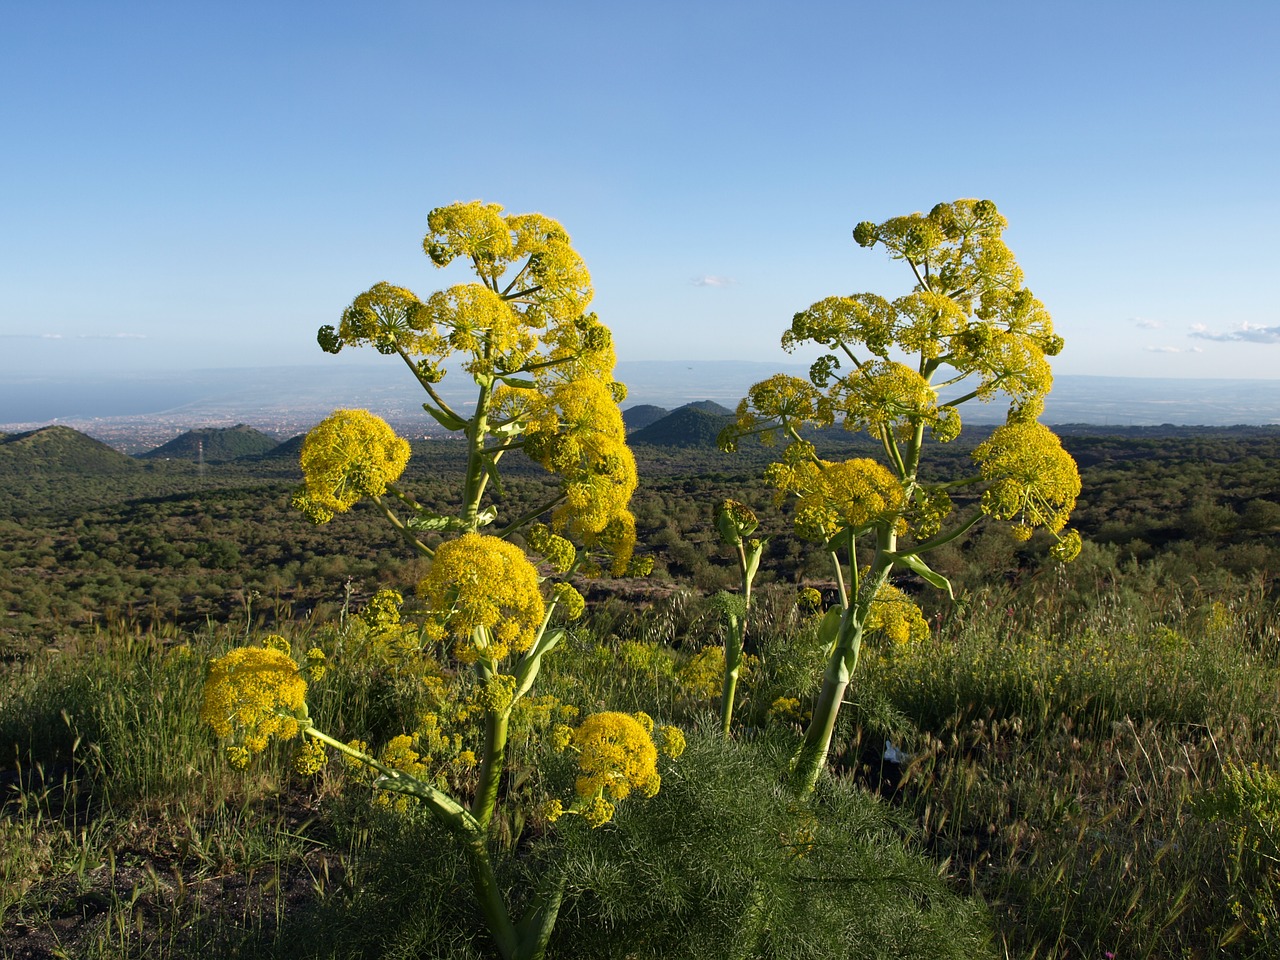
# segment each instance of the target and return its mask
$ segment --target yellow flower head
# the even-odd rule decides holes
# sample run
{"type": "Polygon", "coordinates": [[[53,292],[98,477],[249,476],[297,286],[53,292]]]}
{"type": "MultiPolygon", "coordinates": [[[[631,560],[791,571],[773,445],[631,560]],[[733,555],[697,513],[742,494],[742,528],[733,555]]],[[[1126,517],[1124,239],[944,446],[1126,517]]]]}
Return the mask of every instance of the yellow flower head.
{"type": "Polygon", "coordinates": [[[398,479],[406,467],[411,452],[408,442],[398,437],[386,422],[365,410],[338,410],[311,430],[304,440],[300,459],[304,480],[303,507],[311,506],[314,519],[323,520],[347,510],[364,496],[382,496],[388,484],[398,479]]]}
{"type": "Polygon", "coordinates": [[[573,586],[565,581],[555,584],[554,595],[565,620],[574,621],[580,618],[585,611],[585,600],[581,593],[573,586]]]}
{"type": "Polygon", "coordinates": [[[324,351],[337,354],[345,346],[371,345],[381,353],[390,354],[400,349],[417,354],[438,352],[441,342],[420,300],[412,291],[383,282],[358,295],[343,313],[337,330],[329,326],[321,327],[317,338],[324,351]]]}
{"type": "Polygon", "coordinates": [[[753,385],[737,407],[735,422],[722,431],[717,441],[721,448],[730,451],[736,450],[740,437],[758,432],[763,443],[771,444],[775,441],[777,429],[789,425],[797,427],[808,422],[828,427],[833,421],[829,402],[813,385],[799,378],[778,374],[753,385]]]}
{"type": "Polygon", "coordinates": [[[929,638],[929,627],[918,607],[902,590],[888,583],[884,583],[877,592],[870,606],[865,626],[868,630],[882,632],[895,646],[921,642],[929,638]]]}
{"type": "Polygon", "coordinates": [[[805,587],[800,590],[796,600],[797,606],[806,611],[811,612],[817,612],[821,611],[822,605],[822,595],[816,588],[810,587],[805,587]]]}
{"type": "Polygon", "coordinates": [[[428,574],[418,585],[418,594],[426,602],[448,634],[456,640],[459,658],[466,660],[484,659],[496,663],[514,650],[522,653],[531,646],[545,614],[537,571],[519,548],[495,537],[471,533],[443,544],[437,550],[428,574]]]}
{"type": "Polygon", "coordinates": [[[570,541],[554,533],[545,524],[535,523],[526,532],[526,541],[532,550],[543,557],[556,573],[566,573],[573,565],[576,559],[576,550],[570,541]]]}
{"type": "Polygon", "coordinates": [[[218,737],[233,737],[250,753],[261,753],[271,737],[290,739],[297,735],[308,720],[305,702],[306,684],[292,658],[279,650],[267,647],[246,647],[233,650],[210,663],[201,710],[201,719],[209,724],[218,737]]]}
{"type": "Polygon", "coordinates": [[[635,789],[647,796],[655,795],[661,782],[656,768],[657,750],[646,727],[636,716],[618,712],[601,712],[587,717],[574,733],[573,745],[578,752],[579,776],[575,783],[575,790],[581,798],[605,797],[612,799],[624,799],[635,789]]]}
{"type": "Polygon", "coordinates": [[[789,493],[797,497],[794,525],[798,537],[824,543],[842,529],[861,530],[874,523],[893,520],[902,512],[904,501],[902,485],[890,471],[872,459],[858,458],[841,462],[807,461],[773,463],[767,468],[763,479],[776,488],[779,504],[789,493]]]}
{"type": "Polygon", "coordinates": [[[1012,422],[996,429],[990,438],[975,448],[971,456],[979,465],[982,476],[991,483],[980,502],[984,512],[1000,520],[1016,520],[1019,527],[1029,529],[1042,527],[1057,535],[1062,530],[1081,490],[1081,482],[1076,463],[1053,432],[1039,422],[1012,422]]]}
{"type": "Polygon", "coordinates": [[[869,364],[834,383],[831,389],[833,406],[844,415],[846,428],[852,430],[865,429],[873,432],[883,427],[892,427],[915,421],[931,423],[938,419],[939,413],[934,390],[920,373],[900,363],[886,360],[869,364]]]}
{"type": "Polygon", "coordinates": [[[665,724],[659,730],[659,750],[670,759],[678,759],[684,752],[687,745],[685,736],[679,728],[665,724]]]}
{"type": "Polygon", "coordinates": [[[318,740],[307,738],[294,757],[293,764],[295,771],[304,776],[311,776],[319,772],[325,765],[327,758],[324,746],[318,740]]]}

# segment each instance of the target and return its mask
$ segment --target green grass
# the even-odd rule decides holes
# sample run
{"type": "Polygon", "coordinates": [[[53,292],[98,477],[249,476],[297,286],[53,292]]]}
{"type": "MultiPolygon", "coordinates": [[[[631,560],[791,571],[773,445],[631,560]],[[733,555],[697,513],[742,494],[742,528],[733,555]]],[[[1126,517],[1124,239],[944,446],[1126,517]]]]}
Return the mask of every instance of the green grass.
{"type": "MultiPolygon", "coordinates": [[[[777,697],[811,698],[821,664],[813,623],[792,609],[790,587],[763,590],[752,629],[757,658],[739,705],[736,740],[724,745],[711,731],[712,698],[691,663],[720,636],[706,601],[680,591],[646,609],[606,602],[551,655],[536,692],[583,709],[644,710],[690,736],[687,755],[663,768],[664,786],[654,800],[621,803],[615,824],[594,832],[570,817],[552,829],[527,811],[571,782],[572,771],[546,751],[533,723],[513,736],[512,786],[520,800],[500,810],[500,880],[517,898],[550,869],[568,876],[568,897],[552,943],[555,957],[659,957],[984,956],[984,937],[998,954],[1025,958],[1279,956],[1276,845],[1280,832],[1280,609],[1261,585],[1189,592],[1151,565],[1117,572],[1095,556],[1015,589],[981,590],[935,621],[935,637],[915,650],[867,649],[838,733],[834,772],[810,806],[793,805],[779,787],[798,731],[770,713],[777,697]],[[882,760],[886,738],[912,756],[903,770],[882,760]]],[[[272,748],[247,771],[232,770],[197,714],[205,660],[245,641],[244,627],[146,631],[126,626],[65,636],[0,667],[0,957],[489,957],[488,940],[469,900],[462,861],[434,824],[371,807],[369,790],[334,762],[312,779],[291,772],[287,750],[272,748]]],[[[334,667],[309,695],[313,717],[333,735],[381,740],[414,727],[430,699],[413,676],[359,660],[350,622],[293,626],[294,649],[323,646],[334,667]]]]}

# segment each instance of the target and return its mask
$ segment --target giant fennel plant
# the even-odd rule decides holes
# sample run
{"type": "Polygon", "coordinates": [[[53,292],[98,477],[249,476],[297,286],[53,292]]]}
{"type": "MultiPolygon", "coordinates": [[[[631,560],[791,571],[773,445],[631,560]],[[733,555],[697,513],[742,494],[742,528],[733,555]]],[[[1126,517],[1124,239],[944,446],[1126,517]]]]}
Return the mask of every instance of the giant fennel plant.
{"type": "Polygon", "coordinates": [[[1052,553],[1063,562],[1080,551],[1079,534],[1064,529],[1081,485],[1076,465],[1052,431],[1037,421],[1052,381],[1049,361],[1063,347],[1043,304],[1023,285],[1023,274],[1001,236],[1007,223],[990,201],[961,199],[917,214],[858,224],[853,237],[861,247],[881,247],[911,272],[912,291],[892,301],[872,293],[828,297],[797,313],[781,341],[787,351],[816,345],[823,351],[804,379],[779,374],[752,386],[720,440],[727,450],[752,434],[769,444],[784,439],[780,457],[764,471],[779,503],[792,502],[795,534],[829,552],[839,597],[820,625],[827,658],[821,690],[793,766],[793,787],[800,796],[811,793],[828,755],[840,706],[857,667],[864,634],[878,630],[903,643],[927,635],[926,623],[910,598],[890,581],[895,572],[912,573],[948,593],[951,585],[927,564],[928,553],[964,535],[984,518],[1008,523],[1016,540],[1044,529],[1054,538],[1052,553]],[[945,444],[960,434],[962,405],[999,399],[1009,403],[1005,423],[973,450],[974,475],[946,481],[931,479],[924,468],[927,439],[945,444]],[[881,444],[882,458],[824,460],[805,432],[837,425],[867,433],[881,444]]]}
{"type": "Polygon", "coordinates": [[[312,521],[322,524],[367,498],[430,565],[417,590],[423,624],[415,631],[400,622],[400,596],[380,591],[362,615],[367,644],[399,662],[415,660],[419,680],[436,702],[419,732],[397,736],[375,753],[362,741],[343,742],[313,725],[306,703],[306,686],[325,670],[323,653],[313,649],[301,665],[281,638],[232,651],[211,664],[202,713],[218,735],[229,739],[232,761],[243,765],[272,739],[299,741],[298,769],[315,770],[329,747],[371,774],[380,794],[417,802],[456,836],[468,860],[477,901],[499,953],[507,960],[541,957],[558,913],[564,880],[550,870],[520,919],[513,916],[495,876],[491,850],[511,724],[520,713],[540,715],[557,748],[573,753],[580,773],[568,806],[555,799],[543,808],[547,820],[576,813],[594,827],[611,820],[616,802],[635,792],[651,797],[658,789],[657,754],[678,755],[684,740],[674,727],[655,731],[650,718],[607,712],[586,717],[576,730],[548,719],[573,715],[529,697],[544,658],[565,635],[555,620],[577,618],[585,605],[569,576],[645,569],[633,555],[636,526],[628,505],[638,479],[618,406],[626,391],[613,378],[614,354],[610,332],[588,308],[593,293],[588,272],[560,223],[538,214],[509,215],[496,205],[472,201],[432,210],[423,249],[437,267],[464,260],[477,279],[421,298],[404,288],[380,282],[355,298],[337,325],[320,328],[318,342],[327,353],[362,345],[402,359],[426,392],[425,411],[466,438],[467,464],[455,511],[443,515],[423,507],[400,484],[411,450],[387,423],[365,410],[338,410],[308,433],[300,453],[304,482],[293,501],[312,521]],[[519,516],[501,519],[494,496],[501,459],[518,450],[559,477],[556,494],[519,516]],[[471,379],[476,403],[465,412],[449,405],[436,387],[451,369],[471,379]],[[534,557],[508,540],[519,531],[534,557]],[[475,733],[479,743],[464,746],[459,731],[475,733]]]}

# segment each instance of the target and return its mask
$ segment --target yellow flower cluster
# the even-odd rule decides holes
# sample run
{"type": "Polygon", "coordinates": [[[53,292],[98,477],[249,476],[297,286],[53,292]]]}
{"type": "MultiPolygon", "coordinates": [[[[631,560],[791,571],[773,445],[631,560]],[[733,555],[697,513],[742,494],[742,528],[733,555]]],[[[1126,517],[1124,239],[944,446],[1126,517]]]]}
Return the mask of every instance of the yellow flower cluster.
{"type": "Polygon", "coordinates": [[[579,591],[572,585],[566,582],[561,582],[554,585],[553,592],[564,620],[573,621],[579,619],[585,611],[585,599],[579,591]]]}
{"type": "MultiPolygon", "coordinates": [[[[443,377],[442,361],[456,351],[468,355],[463,367],[476,377],[510,374],[529,366],[536,356],[553,356],[566,340],[579,347],[585,344],[580,333],[565,334],[580,325],[592,295],[590,276],[560,224],[539,214],[503,215],[502,206],[475,201],[438,208],[430,213],[423,249],[437,266],[445,266],[459,257],[469,261],[480,281],[437,293],[424,302],[409,290],[381,282],[358,296],[344,312],[337,330],[328,325],[320,329],[317,340],[327,352],[337,353],[345,346],[371,345],[383,353],[399,353],[424,358],[417,365],[430,383],[443,377]],[[515,275],[508,282],[503,275],[515,266],[515,275]]],[[[586,346],[605,347],[597,342],[586,346]]]]}
{"type": "Polygon", "coordinates": [[[578,754],[579,776],[575,783],[575,792],[584,799],[606,794],[611,799],[625,799],[634,788],[646,796],[655,796],[661,783],[656,767],[657,751],[651,736],[652,720],[635,715],[610,711],[589,715],[574,732],[573,745],[578,754]]]}
{"type": "MultiPolygon", "coordinates": [[[[382,750],[378,759],[385,765],[417,779],[423,779],[427,773],[427,766],[422,756],[415,748],[414,738],[408,735],[398,735],[390,740],[382,750]]],[[[375,805],[402,813],[407,812],[412,805],[412,798],[407,794],[379,791],[374,798],[375,805]]]]}
{"type": "Polygon", "coordinates": [[[483,659],[496,664],[514,651],[522,652],[530,648],[546,613],[536,570],[518,547],[494,537],[477,534],[467,534],[438,547],[427,575],[418,585],[418,593],[435,616],[437,626],[454,639],[456,653],[465,663],[483,659]]]}
{"type": "Polygon", "coordinates": [[[778,428],[798,427],[806,423],[828,426],[833,422],[831,406],[825,396],[808,382],[792,376],[777,374],[752,386],[737,408],[735,421],[721,432],[717,442],[723,450],[735,451],[740,437],[756,433],[767,446],[775,443],[778,428]]]}
{"type": "Polygon", "coordinates": [[[677,727],[669,725],[663,725],[658,730],[658,749],[664,755],[672,759],[678,759],[685,751],[687,747],[687,742],[682,730],[677,727]]]}
{"type": "Polygon", "coordinates": [[[577,755],[578,776],[575,782],[576,800],[568,811],[558,799],[543,805],[541,812],[546,819],[553,822],[566,813],[581,815],[593,829],[611,820],[615,811],[614,801],[625,799],[635,790],[649,798],[656,794],[662,782],[656,766],[659,749],[668,758],[677,759],[688,747],[683,732],[677,727],[665,725],[657,729],[658,747],[654,742],[655,725],[651,717],[644,713],[603,712],[588,716],[576,730],[559,723],[552,729],[550,740],[556,750],[573,750],[577,755]]]}
{"type": "Polygon", "coordinates": [[[861,369],[835,382],[830,389],[831,400],[835,409],[844,416],[845,428],[851,430],[867,430],[876,435],[881,428],[908,425],[918,422],[935,424],[941,416],[934,389],[920,373],[898,362],[886,360],[867,364],[861,369]]]}
{"type": "Polygon", "coordinates": [[[287,740],[297,736],[307,723],[306,684],[294,660],[286,653],[270,647],[246,647],[236,649],[210,662],[201,709],[201,719],[210,725],[217,737],[235,737],[237,753],[231,758],[247,762],[249,754],[262,752],[271,737],[287,740]]]}
{"type": "Polygon", "coordinates": [[[778,697],[770,706],[768,715],[771,720],[781,723],[802,723],[805,719],[805,714],[802,710],[800,701],[796,698],[788,697],[778,697]]]}
{"type": "Polygon", "coordinates": [[[797,593],[796,604],[800,609],[810,613],[820,612],[822,609],[822,595],[820,591],[812,587],[804,587],[797,593]]]}
{"type": "Polygon", "coordinates": [[[556,573],[566,573],[571,569],[576,559],[576,550],[570,541],[552,532],[546,524],[536,523],[528,528],[525,535],[526,541],[531,550],[543,557],[556,573]]]}
{"type": "Polygon", "coordinates": [[[864,627],[870,631],[882,633],[895,645],[901,646],[911,643],[920,643],[929,638],[929,627],[917,605],[900,589],[886,582],[880,587],[870,605],[864,627]]]}
{"type": "MultiPolygon", "coordinates": [[[[843,344],[863,344],[875,355],[884,356],[893,342],[896,319],[893,307],[882,297],[870,293],[844,297],[829,297],[796,314],[790,327],[782,337],[782,347],[790,353],[798,346],[811,342],[834,349],[843,344]]],[[[820,371],[828,376],[834,370],[832,365],[824,363],[820,371]]],[[[826,386],[826,376],[814,378],[818,386],[826,386]]]]}
{"type": "Polygon", "coordinates": [[[334,513],[346,512],[364,496],[381,496],[403,473],[410,455],[409,443],[398,437],[386,422],[365,410],[338,410],[307,433],[300,456],[304,486],[293,502],[314,522],[321,523],[331,519],[334,513]]]}
{"type": "Polygon", "coordinates": [[[326,753],[323,745],[318,740],[307,738],[294,757],[293,764],[295,771],[304,776],[312,776],[320,771],[327,761],[326,753]]]}
{"type": "MultiPolygon", "coordinates": [[[[712,646],[704,649],[692,657],[678,672],[678,679],[686,695],[693,700],[715,700],[721,695],[725,672],[725,652],[723,646],[712,646]]],[[[743,654],[740,665],[739,682],[745,685],[750,684],[753,672],[759,666],[759,658],[750,654],[743,654]]]]}
{"type": "Polygon", "coordinates": [[[764,481],[777,489],[776,502],[781,504],[789,494],[797,498],[794,524],[798,537],[824,543],[842,529],[859,531],[879,522],[892,522],[901,514],[904,504],[903,486],[890,471],[872,459],[860,458],[839,462],[793,458],[766,467],[764,481]]]}
{"type": "Polygon", "coordinates": [[[1053,432],[1039,422],[1012,422],[999,428],[972,452],[972,456],[989,485],[980,503],[984,512],[998,519],[1015,521],[1014,534],[1018,539],[1027,539],[1035,528],[1044,528],[1057,535],[1062,530],[1081,490],[1081,482],[1076,463],[1053,432]]]}
{"type": "Polygon", "coordinates": [[[1059,353],[1062,344],[1043,305],[1022,286],[1022,273],[1001,236],[1007,223],[990,201],[964,199],[938,205],[927,215],[917,213],[879,223],[859,223],[853,238],[865,248],[881,243],[893,258],[909,263],[917,282],[915,291],[892,302],[871,294],[827,298],[796,315],[782,342],[787,351],[812,342],[833,351],[813,364],[810,379],[821,389],[833,383],[831,399],[851,427],[900,422],[904,419],[932,424],[940,440],[955,436],[959,425],[953,412],[933,412],[931,398],[894,368],[893,354],[900,352],[919,358],[919,372],[924,380],[943,364],[955,371],[958,379],[974,374],[979,398],[988,399],[1002,391],[1016,407],[1044,395],[1052,381],[1046,357],[1059,353]],[[864,351],[879,361],[854,361],[857,369],[839,377],[841,354],[866,355],[864,351]]]}
{"type": "Polygon", "coordinates": [[[533,459],[564,478],[565,501],[554,514],[553,525],[583,539],[590,546],[601,546],[613,556],[612,571],[616,576],[626,570],[634,545],[634,521],[627,507],[638,483],[635,460],[625,441],[625,426],[614,395],[606,384],[596,379],[573,379],[554,384],[543,392],[524,390],[517,392],[527,395],[524,450],[533,459]]]}

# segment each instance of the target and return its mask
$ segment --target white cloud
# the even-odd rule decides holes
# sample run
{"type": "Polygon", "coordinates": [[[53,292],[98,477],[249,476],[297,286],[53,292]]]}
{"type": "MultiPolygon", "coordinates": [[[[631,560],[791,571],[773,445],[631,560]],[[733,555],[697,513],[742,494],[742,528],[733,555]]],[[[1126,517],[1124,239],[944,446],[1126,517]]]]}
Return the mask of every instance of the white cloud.
{"type": "Polygon", "coordinates": [[[695,286],[721,288],[733,285],[737,282],[731,278],[715,275],[708,274],[694,279],[692,282],[695,286]]]}
{"type": "Polygon", "coordinates": [[[1138,328],[1145,329],[1160,329],[1163,325],[1159,320],[1144,318],[1134,318],[1133,321],[1138,328]]]}
{"type": "Polygon", "coordinates": [[[119,333],[91,334],[80,334],[73,337],[69,337],[60,333],[45,333],[37,334],[15,333],[0,333],[0,338],[7,339],[31,339],[54,340],[79,339],[81,340],[90,339],[94,340],[141,339],[147,339],[146,334],[129,333],[119,333]]]}
{"type": "Polygon", "coordinates": [[[1237,329],[1225,332],[1211,331],[1203,324],[1193,324],[1189,336],[1195,338],[1221,342],[1280,343],[1280,325],[1270,326],[1258,326],[1245,322],[1237,329]]]}
{"type": "Polygon", "coordinates": [[[1171,354],[1180,354],[1184,353],[1199,354],[1204,352],[1203,348],[1197,347],[1184,348],[1173,346],[1148,346],[1143,349],[1148,352],[1171,354]]]}

